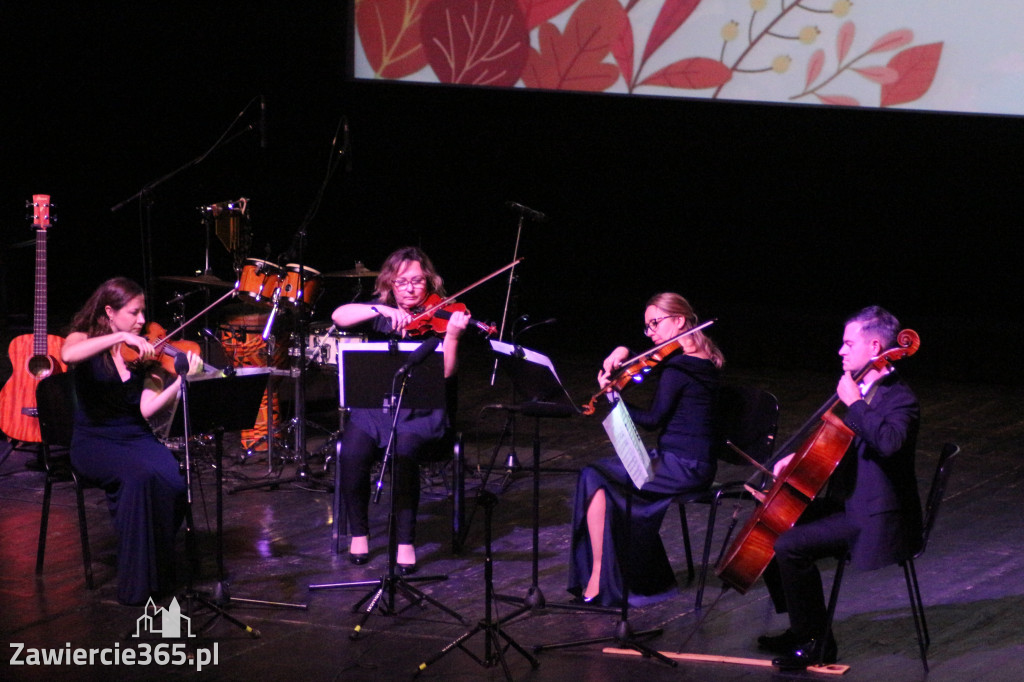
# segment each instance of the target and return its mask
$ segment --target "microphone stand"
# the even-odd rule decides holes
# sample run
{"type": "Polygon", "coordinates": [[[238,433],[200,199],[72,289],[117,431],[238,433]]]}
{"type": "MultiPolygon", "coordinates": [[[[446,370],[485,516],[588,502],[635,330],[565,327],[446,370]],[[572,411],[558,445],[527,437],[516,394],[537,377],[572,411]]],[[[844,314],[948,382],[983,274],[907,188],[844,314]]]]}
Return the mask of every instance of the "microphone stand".
{"type": "Polygon", "coordinates": [[[229,126],[213,144],[205,152],[176,169],[146,184],[136,193],[111,207],[111,212],[117,212],[136,199],[140,199],[140,237],[143,265],[143,278],[147,300],[154,302],[155,280],[152,265],[152,208],[154,203],[153,192],[156,188],[184,171],[201,163],[217,149],[228,144],[249,131],[257,128],[257,124],[251,124],[229,136],[232,130],[249,109],[259,100],[258,96],[250,100],[231,122],[229,126]]]}

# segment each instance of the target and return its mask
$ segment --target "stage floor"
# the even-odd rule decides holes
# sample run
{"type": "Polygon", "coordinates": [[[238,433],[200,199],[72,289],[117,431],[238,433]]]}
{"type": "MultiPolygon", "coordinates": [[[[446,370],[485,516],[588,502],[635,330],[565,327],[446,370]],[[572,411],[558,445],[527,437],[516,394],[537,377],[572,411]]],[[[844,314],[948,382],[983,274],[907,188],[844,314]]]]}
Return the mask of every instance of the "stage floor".
{"type": "MultiPolygon", "coordinates": [[[[406,680],[485,616],[483,512],[474,513],[463,552],[451,552],[451,502],[439,476],[425,485],[418,532],[419,576],[447,574],[448,580],[412,584],[465,619],[467,626],[433,604],[414,606],[395,616],[372,611],[357,642],[350,638],[365,616],[351,611],[370,587],[310,591],[310,584],[376,580],[384,574],[386,503],[371,506],[371,561],[360,568],[332,551],[331,495],[320,485],[323,457],[311,458],[312,478],[295,479],[296,461],[287,461],[269,478],[265,457],[240,463],[237,435],[227,434],[224,490],[252,481],[280,484],[224,495],[224,563],[230,579],[230,615],[260,633],[258,639],[221,617],[180,650],[218,656],[197,674],[194,665],[104,665],[12,666],[17,643],[29,650],[130,649],[184,641],[134,636],[144,609],[120,606],[115,600],[114,537],[101,492],[86,491],[96,590],[85,590],[73,492],[68,483],[55,486],[44,573],[34,574],[44,475],[25,466],[36,455],[14,450],[0,468],[0,645],[4,651],[2,679],[161,679],[190,676],[210,680],[406,680]],[[303,609],[255,607],[237,598],[300,604],[303,609]]],[[[917,463],[923,495],[943,442],[956,441],[963,449],[926,553],[916,562],[931,635],[929,680],[1018,680],[1024,676],[1024,559],[1021,514],[1024,503],[1024,432],[1019,389],[911,379],[924,410],[917,463]]],[[[661,651],[765,659],[754,643],[759,634],[784,630],[786,618],[775,614],[761,582],[742,596],[710,579],[701,613],[694,610],[695,585],[688,582],[677,514],[673,508],[661,530],[681,587],[677,597],[628,613],[634,629],[662,628],[663,634],[648,643],[661,651]]],[[[901,569],[895,566],[868,573],[847,573],[835,622],[841,663],[851,666],[843,680],[924,680],[901,569]]],[[[603,653],[600,644],[538,653],[536,669],[515,649],[504,652],[511,677],[517,680],[759,680],[821,677],[737,664],[680,662],[675,669],[659,661],[603,653]]],[[[493,580],[497,593],[523,598],[531,587],[532,477],[527,469],[506,471],[504,447],[487,482],[498,499],[493,512],[493,580]]],[[[460,413],[469,466],[467,502],[471,513],[505,421],[504,413],[482,410],[484,405],[507,401],[508,387],[489,385],[489,358],[469,353],[462,370],[460,413]]],[[[575,476],[570,473],[541,473],[539,587],[548,602],[565,602],[568,525],[575,476]]],[[[834,388],[835,376],[769,369],[729,367],[726,379],[772,390],[782,405],[780,439],[792,432],[834,388]]],[[[530,651],[534,645],[615,634],[619,615],[550,609],[528,611],[502,625],[502,632],[530,651]]],[[[612,454],[598,417],[543,420],[541,458],[543,468],[577,470],[585,463],[612,454]]],[[[210,590],[216,583],[214,459],[197,450],[198,483],[194,501],[202,576],[196,586],[210,590]]],[[[420,680],[506,679],[501,665],[486,667],[456,647],[422,670],[420,680]]],[[[584,397],[592,390],[595,357],[559,358],[559,373],[573,396],[584,397]]],[[[515,451],[524,468],[532,463],[533,421],[519,418],[515,451]]],[[[707,507],[692,505],[688,525],[698,553],[705,534],[707,507]]],[[[485,637],[480,633],[463,643],[476,657],[484,657],[485,637]]],[[[717,537],[721,538],[733,508],[728,501],[720,510],[717,537]]],[[[747,477],[744,469],[726,467],[718,480],[747,477]]],[[[192,612],[193,632],[208,623],[207,611],[192,612]]],[[[324,441],[319,429],[309,427],[309,451],[324,441]]],[[[511,614],[516,606],[498,601],[494,617],[511,614]]],[[[330,429],[330,414],[311,416],[330,429]]],[[[409,602],[399,593],[394,604],[403,609],[409,602]]]]}

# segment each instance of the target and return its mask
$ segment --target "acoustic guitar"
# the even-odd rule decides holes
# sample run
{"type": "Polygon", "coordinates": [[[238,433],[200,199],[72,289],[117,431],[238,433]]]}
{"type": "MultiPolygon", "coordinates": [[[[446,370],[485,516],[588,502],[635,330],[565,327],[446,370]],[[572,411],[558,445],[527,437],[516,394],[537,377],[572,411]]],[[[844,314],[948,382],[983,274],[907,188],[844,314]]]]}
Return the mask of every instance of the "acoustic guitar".
{"type": "Polygon", "coordinates": [[[9,344],[9,357],[13,366],[13,374],[0,391],[0,428],[10,439],[27,442],[41,442],[38,420],[35,414],[36,404],[36,387],[40,380],[52,374],[66,371],[66,366],[59,358],[64,341],[63,337],[47,334],[47,264],[46,237],[50,222],[50,195],[36,194],[29,205],[33,209],[32,226],[36,232],[36,253],[33,333],[18,336],[9,344]]]}

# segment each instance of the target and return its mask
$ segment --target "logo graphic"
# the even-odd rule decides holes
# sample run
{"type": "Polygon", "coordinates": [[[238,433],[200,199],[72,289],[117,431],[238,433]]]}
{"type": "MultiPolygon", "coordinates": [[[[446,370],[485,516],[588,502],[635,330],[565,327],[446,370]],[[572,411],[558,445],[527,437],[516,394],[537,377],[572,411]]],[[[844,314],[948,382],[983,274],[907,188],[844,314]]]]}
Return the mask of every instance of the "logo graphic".
{"type": "Polygon", "coordinates": [[[180,606],[175,597],[166,608],[156,606],[151,596],[144,608],[144,614],[137,619],[136,633],[132,637],[140,638],[144,633],[153,634],[158,634],[165,638],[196,637],[191,631],[191,620],[188,616],[182,615],[180,606]]]}

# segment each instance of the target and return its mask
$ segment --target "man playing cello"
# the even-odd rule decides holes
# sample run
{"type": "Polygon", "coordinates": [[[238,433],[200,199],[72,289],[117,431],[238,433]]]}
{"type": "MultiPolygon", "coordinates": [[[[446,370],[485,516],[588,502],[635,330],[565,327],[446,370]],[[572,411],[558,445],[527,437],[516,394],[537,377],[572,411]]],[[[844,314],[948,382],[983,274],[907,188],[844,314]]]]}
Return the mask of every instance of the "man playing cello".
{"type": "MultiPolygon", "coordinates": [[[[844,373],[837,386],[837,397],[848,407],[843,421],[854,433],[852,444],[830,480],[828,493],[814,502],[792,529],[781,534],[774,544],[775,556],[764,575],[777,612],[789,614],[790,627],[780,635],[758,637],[758,648],[779,655],[772,663],[782,668],[802,668],[818,662],[833,663],[837,657],[837,644],[830,634],[826,639],[827,611],[817,559],[850,555],[852,568],[870,571],[913,556],[920,541],[922,517],[914,464],[920,413],[917,397],[890,366],[884,371],[872,369],[857,383],[852,376],[885,351],[895,346],[900,324],[893,315],[876,305],[859,311],[846,322],[840,354],[844,373]]],[[[776,473],[784,467],[789,457],[778,462],[776,473]]]]}

